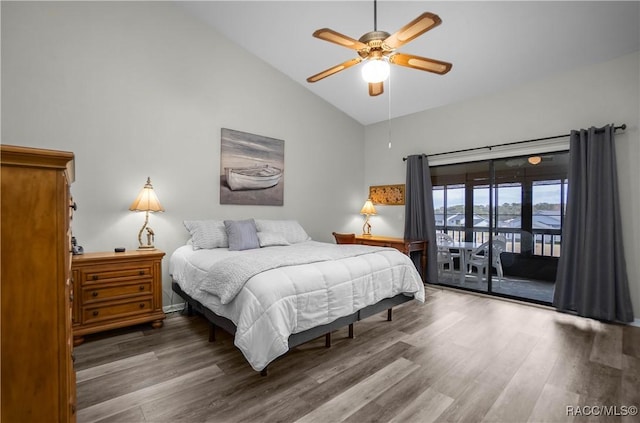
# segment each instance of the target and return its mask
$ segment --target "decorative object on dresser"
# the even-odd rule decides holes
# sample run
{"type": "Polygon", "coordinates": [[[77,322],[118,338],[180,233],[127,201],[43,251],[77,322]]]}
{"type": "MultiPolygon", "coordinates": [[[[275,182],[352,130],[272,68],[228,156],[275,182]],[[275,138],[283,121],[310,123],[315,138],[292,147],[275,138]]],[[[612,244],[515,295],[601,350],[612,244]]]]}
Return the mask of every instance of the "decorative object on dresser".
{"type": "Polygon", "coordinates": [[[355,243],[359,244],[394,248],[409,256],[412,252],[417,251],[421,252],[420,263],[420,272],[423,281],[425,280],[427,267],[427,240],[412,240],[408,239],[382,236],[355,236],[355,243]]]}
{"type": "Polygon", "coordinates": [[[371,186],[369,188],[369,197],[372,201],[374,205],[405,205],[405,184],[397,184],[395,185],[371,186]]]}
{"type": "Polygon", "coordinates": [[[162,260],[165,253],[159,250],[138,250],[126,252],[96,252],[72,257],[72,270],[75,295],[73,303],[73,329],[74,345],[80,345],[84,340],[84,335],[132,325],[151,322],[152,327],[157,328],[162,326],[165,315],[162,309],[162,260]]]}
{"type": "Polygon", "coordinates": [[[149,217],[149,212],[161,212],[165,211],[161,205],[151,183],[150,177],[148,177],[147,181],[143,188],[129,208],[130,211],[145,211],[145,221],[138,234],[139,248],[140,250],[156,248],[153,245],[155,233],[148,225],[149,217]],[[143,244],[142,235],[146,227],[147,233],[147,240],[146,244],[143,244]]]}
{"type": "Polygon", "coordinates": [[[77,242],[76,238],[72,236],[71,238],[72,252],[73,255],[80,255],[84,253],[84,251],[83,247],[77,244],[77,242]]]}
{"type": "Polygon", "coordinates": [[[0,359],[1,385],[1,422],[76,422],[76,395],[75,372],[72,361],[71,326],[71,285],[70,278],[71,244],[70,220],[74,205],[70,196],[69,187],[74,178],[73,153],[67,152],[2,145],[1,150],[1,319],[1,355],[0,359]]]}
{"type": "Polygon", "coordinates": [[[371,215],[376,215],[376,211],[371,199],[367,199],[360,212],[361,214],[366,216],[365,221],[363,227],[363,236],[371,236],[371,225],[369,221],[371,215]]]}

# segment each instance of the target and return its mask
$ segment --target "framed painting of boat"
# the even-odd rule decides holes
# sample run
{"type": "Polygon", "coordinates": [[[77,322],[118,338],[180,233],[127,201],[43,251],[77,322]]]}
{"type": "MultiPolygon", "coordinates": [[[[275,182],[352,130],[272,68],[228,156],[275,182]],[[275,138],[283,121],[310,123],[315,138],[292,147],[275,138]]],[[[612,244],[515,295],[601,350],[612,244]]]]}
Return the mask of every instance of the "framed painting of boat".
{"type": "Polygon", "coordinates": [[[253,205],[267,205],[282,206],[284,194],[284,140],[276,139],[225,128],[221,129],[220,204],[253,205]]]}

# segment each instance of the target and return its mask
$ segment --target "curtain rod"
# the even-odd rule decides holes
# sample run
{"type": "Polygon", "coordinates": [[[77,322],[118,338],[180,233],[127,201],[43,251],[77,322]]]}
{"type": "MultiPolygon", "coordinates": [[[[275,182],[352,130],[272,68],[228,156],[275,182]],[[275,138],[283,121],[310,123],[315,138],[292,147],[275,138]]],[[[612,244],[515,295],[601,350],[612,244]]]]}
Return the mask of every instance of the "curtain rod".
{"type": "MultiPolygon", "coordinates": [[[[513,142],[498,144],[490,146],[478,147],[458,150],[447,152],[438,153],[426,155],[428,157],[433,157],[442,155],[451,154],[474,151],[478,150],[487,149],[491,150],[492,148],[497,147],[516,145],[526,143],[556,139],[561,138],[568,137],[572,134],[562,134],[564,135],[559,135],[541,138],[525,140],[513,142]]],[[[622,125],[614,127],[614,132],[617,130],[626,130],[626,124],[622,124],[622,125]]],[[[596,129],[596,132],[602,132],[604,129],[596,129]]],[[[403,157],[403,161],[407,161],[407,157],[403,157]]]]}

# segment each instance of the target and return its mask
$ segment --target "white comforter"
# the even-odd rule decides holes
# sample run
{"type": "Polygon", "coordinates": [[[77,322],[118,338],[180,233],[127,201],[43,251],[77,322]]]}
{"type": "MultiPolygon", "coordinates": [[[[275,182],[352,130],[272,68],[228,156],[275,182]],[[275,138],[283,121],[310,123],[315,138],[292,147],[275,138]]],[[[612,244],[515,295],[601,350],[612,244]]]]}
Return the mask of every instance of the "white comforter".
{"type": "MultiPolygon", "coordinates": [[[[237,328],[234,342],[255,370],[261,371],[273,360],[288,351],[288,336],[320,325],[327,324],[383,299],[403,293],[424,303],[424,289],[421,279],[412,262],[407,256],[394,249],[371,248],[371,253],[350,257],[298,265],[279,267],[259,273],[248,280],[234,299],[227,304],[223,304],[219,298],[203,289],[210,282],[209,269],[223,259],[235,256],[242,256],[251,261],[252,250],[240,251],[229,251],[225,248],[206,250],[194,250],[189,244],[178,249],[171,255],[169,272],[184,292],[216,313],[233,321],[237,328]]],[[[282,249],[307,249],[311,246],[342,248],[338,245],[309,241],[284,247],[266,247],[282,249]]]]}

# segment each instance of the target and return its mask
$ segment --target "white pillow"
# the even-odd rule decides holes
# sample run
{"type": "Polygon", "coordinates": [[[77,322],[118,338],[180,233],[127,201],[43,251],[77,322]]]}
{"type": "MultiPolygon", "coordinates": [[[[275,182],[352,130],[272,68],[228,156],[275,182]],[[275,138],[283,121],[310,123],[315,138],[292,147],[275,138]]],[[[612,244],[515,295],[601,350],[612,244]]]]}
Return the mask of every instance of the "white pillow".
{"type": "Polygon", "coordinates": [[[224,222],[223,220],[196,220],[192,221],[183,221],[184,225],[191,235],[192,244],[194,249],[203,249],[224,248],[228,247],[228,240],[224,222]]]}
{"type": "Polygon", "coordinates": [[[299,223],[295,220],[279,220],[255,219],[255,221],[258,232],[274,232],[282,234],[288,243],[292,244],[312,240],[299,223]]]}
{"type": "Polygon", "coordinates": [[[266,231],[264,232],[259,232],[257,233],[260,245],[260,247],[277,246],[287,246],[291,244],[286,240],[283,234],[276,232],[270,232],[266,231]]]}

